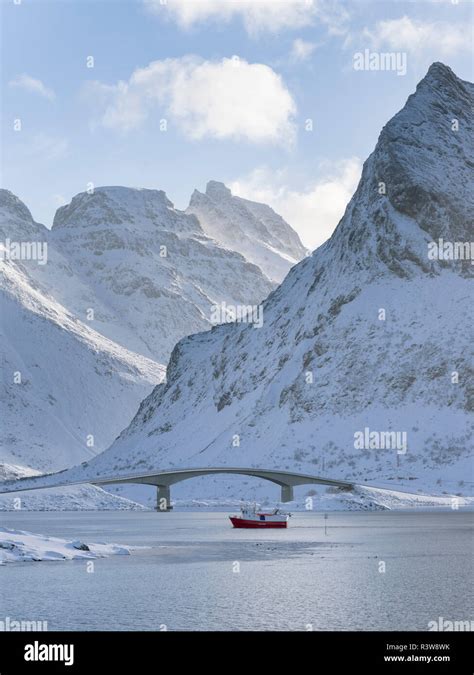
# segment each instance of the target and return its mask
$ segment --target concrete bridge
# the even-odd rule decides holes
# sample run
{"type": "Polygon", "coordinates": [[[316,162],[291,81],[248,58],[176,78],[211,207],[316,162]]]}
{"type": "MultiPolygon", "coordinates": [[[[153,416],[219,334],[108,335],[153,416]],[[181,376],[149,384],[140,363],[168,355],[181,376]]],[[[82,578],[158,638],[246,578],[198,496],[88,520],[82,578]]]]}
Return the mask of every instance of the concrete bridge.
{"type": "Polygon", "coordinates": [[[311,484],[319,484],[333,486],[345,490],[350,490],[354,489],[354,484],[347,481],[280,470],[237,467],[212,467],[208,468],[197,468],[179,469],[146,473],[98,478],[91,478],[80,481],[66,482],[54,482],[54,473],[44,477],[49,479],[42,485],[34,485],[35,481],[43,477],[38,476],[6,482],[0,485],[0,493],[74,485],[86,483],[103,486],[110,484],[143,484],[157,486],[157,496],[156,509],[160,511],[166,511],[171,509],[171,486],[179,482],[196,477],[217,474],[233,474],[249,476],[264,479],[281,486],[281,502],[288,502],[294,500],[293,488],[300,485],[311,484]]]}
{"type": "Polygon", "coordinates": [[[156,510],[171,510],[171,500],[170,487],[174,484],[195,477],[217,474],[235,474],[255,477],[270,481],[281,487],[281,502],[288,502],[294,500],[293,488],[298,485],[311,484],[323,484],[338,487],[342,489],[351,490],[354,486],[351,482],[278,470],[232,467],[213,467],[209,468],[202,468],[181,469],[169,471],[155,472],[117,478],[106,478],[92,481],[96,485],[119,484],[135,483],[153,485],[157,487],[157,495],[156,510]]]}

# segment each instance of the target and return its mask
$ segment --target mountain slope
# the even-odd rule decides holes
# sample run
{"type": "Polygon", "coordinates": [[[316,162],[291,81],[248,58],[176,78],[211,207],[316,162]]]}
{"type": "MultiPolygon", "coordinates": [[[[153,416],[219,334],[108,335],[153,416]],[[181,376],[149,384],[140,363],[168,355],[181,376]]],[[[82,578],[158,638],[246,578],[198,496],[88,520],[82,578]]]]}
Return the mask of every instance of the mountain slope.
{"type": "Polygon", "coordinates": [[[196,215],[206,233],[227,248],[238,251],[248,260],[259,266],[269,279],[275,282],[281,282],[291,267],[303,258],[308,253],[294,230],[278,215],[269,206],[234,196],[224,184],[216,181],[210,181],[204,194],[195,189],[186,212],[196,215]]]}
{"type": "Polygon", "coordinates": [[[22,464],[43,470],[60,469],[95,455],[112,442],[125,419],[132,416],[139,402],[152,386],[164,378],[164,368],[151,360],[129,351],[107,339],[81,322],[56,301],[34,286],[25,265],[6,261],[2,265],[0,299],[3,383],[2,448],[2,461],[22,464]],[[95,437],[87,443],[89,434],[95,437]]]}

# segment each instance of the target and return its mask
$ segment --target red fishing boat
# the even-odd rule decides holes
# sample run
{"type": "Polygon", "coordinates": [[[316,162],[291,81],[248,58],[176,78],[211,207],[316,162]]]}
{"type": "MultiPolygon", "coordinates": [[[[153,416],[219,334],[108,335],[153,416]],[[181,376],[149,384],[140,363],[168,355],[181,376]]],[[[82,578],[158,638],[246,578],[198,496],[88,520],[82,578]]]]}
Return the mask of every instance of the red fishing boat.
{"type": "Polygon", "coordinates": [[[277,508],[270,513],[260,512],[256,510],[256,504],[252,507],[248,506],[242,507],[240,515],[236,515],[230,516],[230,520],[235,528],[286,528],[291,514],[282,512],[277,508]]]}

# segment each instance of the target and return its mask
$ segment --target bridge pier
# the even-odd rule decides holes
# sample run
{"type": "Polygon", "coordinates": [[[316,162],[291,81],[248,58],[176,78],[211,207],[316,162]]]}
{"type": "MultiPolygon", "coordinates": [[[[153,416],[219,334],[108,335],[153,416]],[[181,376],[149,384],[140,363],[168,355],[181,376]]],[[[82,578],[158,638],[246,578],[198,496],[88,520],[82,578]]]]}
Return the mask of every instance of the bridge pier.
{"type": "Polygon", "coordinates": [[[293,501],[294,497],[293,486],[289,485],[282,485],[281,488],[281,502],[288,502],[293,501]]]}
{"type": "Polygon", "coordinates": [[[170,493],[170,486],[157,485],[157,489],[156,512],[166,512],[172,510],[171,500],[170,493]]]}

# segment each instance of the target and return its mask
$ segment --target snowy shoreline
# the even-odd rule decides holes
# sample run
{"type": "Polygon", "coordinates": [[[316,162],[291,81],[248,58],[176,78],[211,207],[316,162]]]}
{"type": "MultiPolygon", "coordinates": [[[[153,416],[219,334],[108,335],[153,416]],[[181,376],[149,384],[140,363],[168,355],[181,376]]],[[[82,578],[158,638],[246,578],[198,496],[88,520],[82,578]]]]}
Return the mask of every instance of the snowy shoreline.
{"type": "Polygon", "coordinates": [[[69,540],[18,530],[1,527],[0,532],[0,565],[13,562],[54,561],[63,560],[92,559],[104,557],[111,555],[128,555],[137,547],[133,547],[119,544],[93,543],[83,542],[79,540],[69,540]]]}

